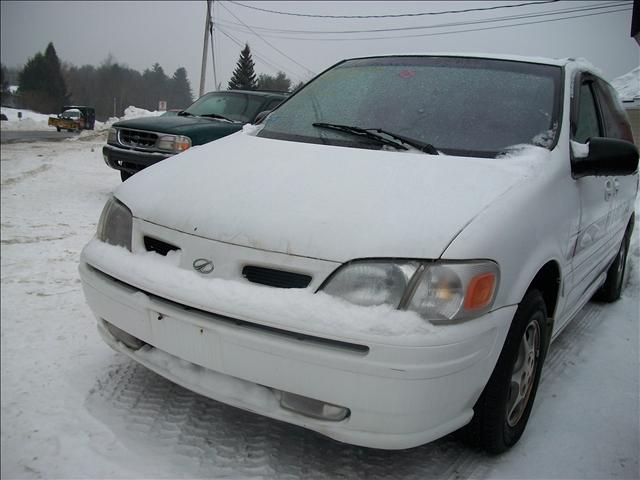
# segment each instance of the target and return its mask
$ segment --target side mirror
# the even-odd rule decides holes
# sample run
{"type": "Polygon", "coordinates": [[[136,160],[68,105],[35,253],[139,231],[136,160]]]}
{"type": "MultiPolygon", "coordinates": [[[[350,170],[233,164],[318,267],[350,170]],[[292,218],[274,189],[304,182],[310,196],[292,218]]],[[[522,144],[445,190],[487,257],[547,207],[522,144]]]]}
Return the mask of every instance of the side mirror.
{"type": "Polygon", "coordinates": [[[253,124],[257,124],[261,123],[272,110],[264,110],[257,114],[253,122],[253,124]]]}
{"type": "Polygon", "coordinates": [[[623,140],[598,137],[590,138],[588,145],[588,154],[585,156],[579,156],[572,152],[571,159],[571,167],[574,178],[579,178],[587,176],[629,175],[635,173],[638,169],[638,163],[639,155],[637,147],[633,143],[623,140]]]}

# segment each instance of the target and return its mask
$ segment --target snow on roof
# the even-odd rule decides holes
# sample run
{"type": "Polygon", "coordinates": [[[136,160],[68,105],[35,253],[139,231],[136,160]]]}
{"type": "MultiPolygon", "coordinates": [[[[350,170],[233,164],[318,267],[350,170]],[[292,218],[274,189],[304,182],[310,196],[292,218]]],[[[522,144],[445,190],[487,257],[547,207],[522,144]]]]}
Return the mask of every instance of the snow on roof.
{"type": "Polygon", "coordinates": [[[632,102],[636,99],[640,100],[640,65],[629,72],[613,80],[611,84],[617,91],[622,101],[632,102]]]}

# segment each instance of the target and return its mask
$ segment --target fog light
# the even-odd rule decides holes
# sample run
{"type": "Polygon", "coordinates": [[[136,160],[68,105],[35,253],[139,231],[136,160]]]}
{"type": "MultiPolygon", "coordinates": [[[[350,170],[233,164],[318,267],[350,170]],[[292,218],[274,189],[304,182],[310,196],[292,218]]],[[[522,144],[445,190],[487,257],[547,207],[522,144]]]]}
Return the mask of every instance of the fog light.
{"type": "Polygon", "coordinates": [[[350,413],[349,409],[306,397],[286,392],[281,392],[280,404],[283,408],[311,417],[324,420],[335,421],[340,421],[348,417],[350,413]]]}
{"type": "Polygon", "coordinates": [[[119,328],[111,324],[103,319],[103,322],[107,329],[117,340],[121,342],[126,346],[134,350],[137,350],[146,344],[142,341],[119,328]]]}

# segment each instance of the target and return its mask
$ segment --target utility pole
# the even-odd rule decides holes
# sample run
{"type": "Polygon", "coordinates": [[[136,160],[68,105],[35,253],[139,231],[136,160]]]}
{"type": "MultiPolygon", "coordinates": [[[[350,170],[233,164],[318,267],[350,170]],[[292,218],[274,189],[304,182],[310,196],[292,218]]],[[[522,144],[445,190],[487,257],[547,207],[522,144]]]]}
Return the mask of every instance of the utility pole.
{"type": "Polygon", "coordinates": [[[207,0],[207,13],[205,23],[205,27],[203,48],[202,61],[200,81],[199,96],[200,97],[204,94],[205,84],[207,53],[210,31],[212,0],[207,0]]]}

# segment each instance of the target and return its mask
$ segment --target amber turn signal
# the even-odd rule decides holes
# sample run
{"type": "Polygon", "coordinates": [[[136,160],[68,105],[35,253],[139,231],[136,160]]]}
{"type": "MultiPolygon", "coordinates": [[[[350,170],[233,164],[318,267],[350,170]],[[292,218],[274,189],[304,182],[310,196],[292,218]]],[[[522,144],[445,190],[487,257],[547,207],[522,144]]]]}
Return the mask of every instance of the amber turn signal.
{"type": "Polygon", "coordinates": [[[464,308],[467,310],[474,310],[486,307],[492,300],[496,284],[496,276],[492,273],[485,273],[473,277],[469,283],[464,303],[464,308]]]}

